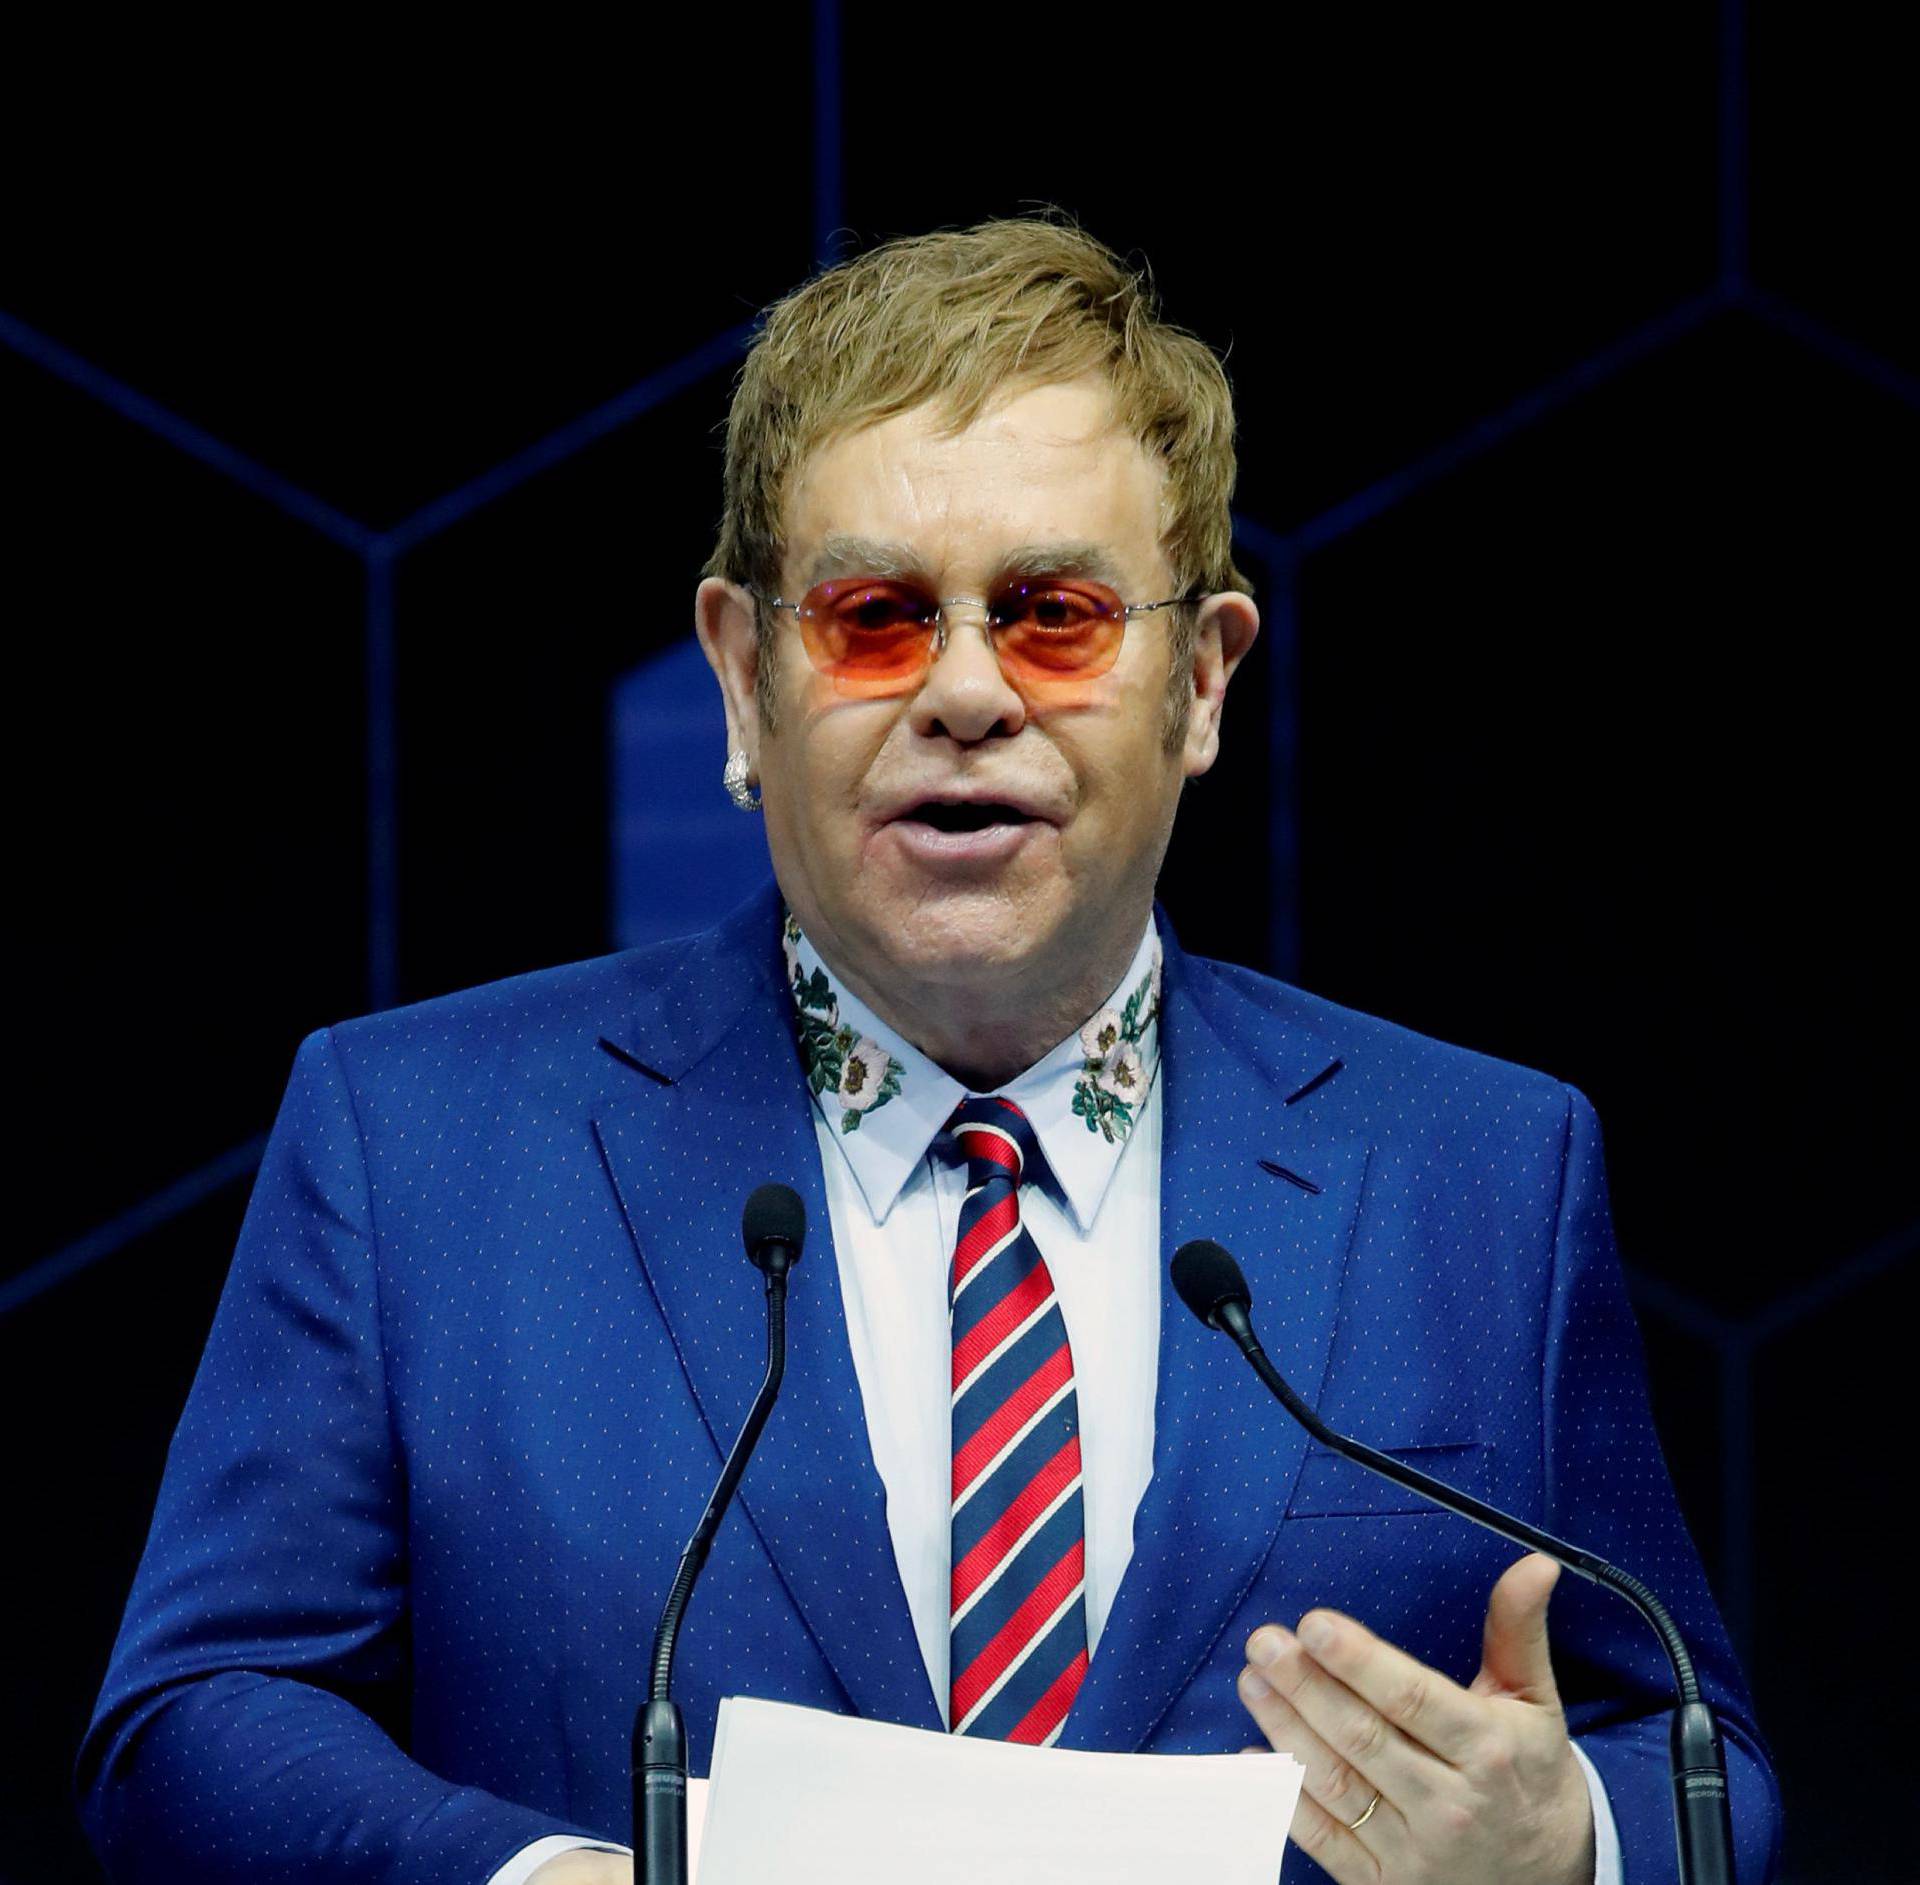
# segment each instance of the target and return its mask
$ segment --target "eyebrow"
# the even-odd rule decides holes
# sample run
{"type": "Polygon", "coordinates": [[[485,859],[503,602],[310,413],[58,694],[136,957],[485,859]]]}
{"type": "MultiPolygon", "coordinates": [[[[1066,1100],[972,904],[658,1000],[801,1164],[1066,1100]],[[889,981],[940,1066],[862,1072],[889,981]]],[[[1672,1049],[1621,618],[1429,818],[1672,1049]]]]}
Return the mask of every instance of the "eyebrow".
{"type": "Polygon", "coordinates": [[[1001,561],[999,572],[1002,576],[1030,578],[1044,576],[1083,577],[1120,586],[1121,574],[1118,564],[1109,552],[1096,542],[1041,543],[1022,546],[1008,553],[1001,561]]]}
{"type": "Polygon", "coordinates": [[[925,568],[917,553],[905,546],[856,536],[835,534],[827,536],[803,577],[807,586],[836,576],[859,575],[882,577],[925,577],[925,568]]]}
{"type": "MultiPolygon", "coordinates": [[[[836,534],[827,537],[809,566],[804,580],[807,586],[838,576],[853,575],[929,580],[924,559],[909,546],[856,536],[836,534]]],[[[994,580],[1031,579],[1044,576],[1079,577],[1120,585],[1121,573],[1113,555],[1098,543],[1084,542],[1030,543],[1008,551],[997,562],[994,580]]]]}

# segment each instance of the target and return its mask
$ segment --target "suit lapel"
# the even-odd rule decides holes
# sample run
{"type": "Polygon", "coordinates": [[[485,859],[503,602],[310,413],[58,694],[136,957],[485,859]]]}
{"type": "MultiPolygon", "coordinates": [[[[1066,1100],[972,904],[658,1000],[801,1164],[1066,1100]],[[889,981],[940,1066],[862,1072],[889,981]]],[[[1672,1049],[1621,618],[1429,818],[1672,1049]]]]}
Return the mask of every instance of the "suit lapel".
{"type": "Polygon", "coordinates": [[[748,1191],[768,1179],[791,1183],[807,1205],[809,1244],[789,1290],[788,1361],[782,1392],[741,1487],[741,1504],[807,1626],[860,1715],[932,1728],[940,1726],[894,1557],[848,1342],[810,1099],[794,1043],[779,969],[778,900],[766,899],[719,931],[711,957],[684,959],[654,991],[641,990],[638,1018],[604,1038],[636,1071],[631,1100],[604,1108],[593,1122],[646,1280],[658,1303],[719,1461],[733,1442],[759,1383],[765,1360],[764,1296],[741,1246],[739,1215],[748,1191]]]}
{"type": "Polygon", "coordinates": [[[1367,1159],[1366,1141],[1312,1128],[1302,1090],[1337,1072],[1338,1062],[1322,1041],[1231,987],[1218,971],[1184,956],[1168,939],[1162,1041],[1162,1301],[1153,1476],[1135,1519],[1135,1550],[1060,1744],[1113,1751],[1138,1749],[1211,1653],[1269,1555],[1305,1453],[1306,1436],[1270,1399],[1224,1336],[1201,1325],[1172,1291],[1166,1272],[1173,1252],[1191,1237],[1212,1237],[1235,1253],[1249,1277],[1261,1337],[1285,1376],[1311,1402],[1321,1391],[1367,1159]]]}

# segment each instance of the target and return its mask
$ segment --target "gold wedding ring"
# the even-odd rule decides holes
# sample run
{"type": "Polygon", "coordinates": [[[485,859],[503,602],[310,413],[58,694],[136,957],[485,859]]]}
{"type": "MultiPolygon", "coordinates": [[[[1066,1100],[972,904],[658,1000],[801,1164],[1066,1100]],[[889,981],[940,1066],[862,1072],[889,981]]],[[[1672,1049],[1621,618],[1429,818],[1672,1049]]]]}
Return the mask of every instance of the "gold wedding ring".
{"type": "Polygon", "coordinates": [[[1354,1821],[1348,1823],[1348,1831],[1356,1831],[1361,1827],[1373,1816],[1382,1796],[1380,1791],[1376,1789],[1374,1796],[1360,1816],[1354,1821]]]}

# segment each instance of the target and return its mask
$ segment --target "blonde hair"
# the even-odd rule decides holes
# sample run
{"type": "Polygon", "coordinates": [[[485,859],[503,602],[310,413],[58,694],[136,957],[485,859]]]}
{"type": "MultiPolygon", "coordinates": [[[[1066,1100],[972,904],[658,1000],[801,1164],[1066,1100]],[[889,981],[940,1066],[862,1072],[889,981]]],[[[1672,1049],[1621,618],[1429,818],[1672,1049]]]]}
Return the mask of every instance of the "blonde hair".
{"type": "MultiPolygon", "coordinates": [[[[726,432],[723,517],[705,573],[743,585],[762,598],[777,594],[784,551],[784,506],[798,467],[820,445],[899,413],[932,404],[955,433],[964,429],[1003,391],[1101,374],[1111,387],[1116,422],[1163,468],[1160,545],[1180,596],[1250,587],[1232,562],[1230,504],[1236,473],[1232,395],[1221,363],[1202,341],[1162,319],[1150,277],[1064,218],[1001,219],[894,240],[823,272],[768,308],[736,381],[726,432]]],[[[1168,743],[1183,730],[1195,611],[1173,610],[1168,743]]],[[[760,708],[772,720],[773,617],[759,607],[760,708]]]]}

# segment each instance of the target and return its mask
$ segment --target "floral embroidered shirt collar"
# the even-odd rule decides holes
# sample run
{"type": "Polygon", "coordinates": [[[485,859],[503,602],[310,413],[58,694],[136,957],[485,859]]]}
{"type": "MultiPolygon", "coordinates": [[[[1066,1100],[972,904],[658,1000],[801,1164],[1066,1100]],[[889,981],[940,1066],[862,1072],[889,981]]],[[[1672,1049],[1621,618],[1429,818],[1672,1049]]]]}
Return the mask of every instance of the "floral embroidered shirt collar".
{"type": "MultiPolygon", "coordinates": [[[[790,914],[784,916],[783,945],[802,1058],[813,1096],[876,1222],[884,1222],[906,1183],[968,1090],[888,1026],[832,975],[790,914]]],[[[1083,1233],[1090,1228],[1140,1110],[1147,1101],[1158,1067],[1162,948],[1150,917],[1128,970],[1104,1007],[1027,1071],[998,1090],[1026,1112],[1065,1200],[1083,1233]]]]}

